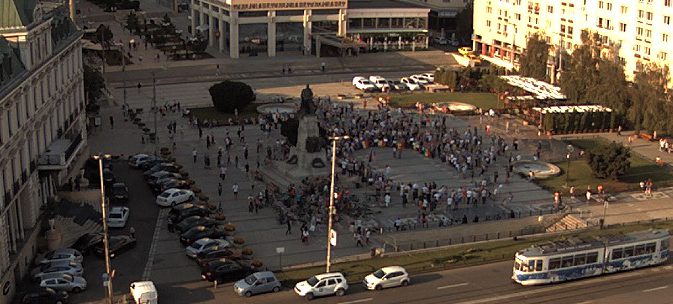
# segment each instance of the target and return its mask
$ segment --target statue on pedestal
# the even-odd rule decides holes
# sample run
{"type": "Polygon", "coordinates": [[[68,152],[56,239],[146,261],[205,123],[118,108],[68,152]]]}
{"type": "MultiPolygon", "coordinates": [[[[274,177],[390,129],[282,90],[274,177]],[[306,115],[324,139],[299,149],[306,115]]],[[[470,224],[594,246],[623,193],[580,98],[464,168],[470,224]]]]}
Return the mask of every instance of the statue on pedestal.
{"type": "Polygon", "coordinates": [[[299,112],[302,112],[306,115],[314,114],[315,110],[315,109],[313,105],[313,93],[308,83],[306,86],[307,87],[302,90],[301,95],[301,111],[299,112]]]}

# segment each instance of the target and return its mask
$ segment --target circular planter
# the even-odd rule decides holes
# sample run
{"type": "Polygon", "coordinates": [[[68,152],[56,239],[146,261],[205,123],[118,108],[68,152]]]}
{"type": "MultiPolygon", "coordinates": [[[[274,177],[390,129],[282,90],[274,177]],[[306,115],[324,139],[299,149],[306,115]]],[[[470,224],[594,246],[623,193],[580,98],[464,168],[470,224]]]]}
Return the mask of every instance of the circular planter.
{"type": "Polygon", "coordinates": [[[234,232],[236,229],[235,225],[231,224],[226,224],[228,225],[224,225],[224,230],[230,232],[234,232]]]}
{"type": "Polygon", "coordinates": [[[233,239],[233,243],[237,245],[241,245],[245,243],[245,240],[241,237],[236,237],[233,239]]]}
{"type": "Polygon", "coordinates": [[[251,248],[247,247],[245,247],[242,251],[241,253],[244,255],[251,256],[253,254],[253,250],[251,248]]]}

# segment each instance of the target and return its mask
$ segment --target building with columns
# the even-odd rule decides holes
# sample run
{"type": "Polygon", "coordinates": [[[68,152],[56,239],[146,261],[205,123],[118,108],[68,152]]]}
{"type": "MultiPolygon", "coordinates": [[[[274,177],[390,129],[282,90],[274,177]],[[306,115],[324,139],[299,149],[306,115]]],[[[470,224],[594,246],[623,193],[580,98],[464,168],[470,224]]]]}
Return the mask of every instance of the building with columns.
{"type": "Polygon", "coordinates": [[[318,56],[340,55],[367,50],[413,50],[427,48],[428,42],[428,14],[430,9],[411,3],[393,0],[209,0],[192,0],[191,11],[191,35],[200,33],[208,38],[210,46],[216,47],[222,52],[227,52],[231,58],[238,58],[243,54],[256,55],[263,52],[272,57],[285,52],[293,52],[307,55],[312,54],[318,56]]]}
{"type": "Polygon", "coordinates": [[[64,183],[75,159],[86,147],[85,104],[83,81],[82,53],[80,42],[81,34],[68,16],[68,10],[59,3],[39,2],[32,0],[0,0],[0,285],[3,291],[0,297],[0,304],[10,303],[15,292],[16,283],[30,271],[30,267],[37,250],[37,238],[43,230],[41,209],[53,195],[57,186],[64,183]]]}
{"type": "Polygon", "coordinates": [[[458,26],[456,17],[472,0],[404,0],[404,1],[417,4],[431,9],[429,16],[428,28],[437,36],[443,36],[448,38],[457,31],[458,26]]]}
{"type": "Polygon", "coordinates": [[[559,51],[570,52],[582,43],[581,36],[583,30],[598,34],[606,48],[614,46],[617,50],[617,54],[624,67],[627,78],[631,79],[644,64],[651,63],[673,67],[673,27],[670,22],[673,17],[673,0],[568,0],[564,1],[548,0],[474,0],[474,20],[473,49],[486,60],[509,69],[518,67],[519,57],[525,49],[528,37],[535,33],[542,35],[550,45],[550,60],[548,64],[548,72],[554,82],[558,77],[559,63],[558,58],[559,51]]]}

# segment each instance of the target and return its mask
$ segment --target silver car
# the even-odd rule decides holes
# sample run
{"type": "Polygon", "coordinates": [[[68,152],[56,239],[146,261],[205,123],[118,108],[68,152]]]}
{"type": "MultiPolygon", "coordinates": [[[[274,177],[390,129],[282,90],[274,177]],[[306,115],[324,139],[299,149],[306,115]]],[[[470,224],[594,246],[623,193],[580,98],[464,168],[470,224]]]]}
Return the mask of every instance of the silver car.
{"type": "Polygon", "coordinates": [[[234,285],[234,292],[240,296],[244,296],[249,297],[255,294],[265,293],[270,292],[278,292],[281,288],[281,284],[276,278],[273,272],[267,271],[262,272],[256,272],[250,275],[244,279],[237,281],[234,285]]]}
{"type": "Polygon", "coordinates": [[[64,248],[48,252],[42,257],[37,259],[38,264],[45,264],[53,262],[64,261],[73,261],[79,263],[83,262],[83,257],[81,253],[75,249],[69,248],[64,248]]]}
{"type": "Polygon", "coordinates": [[[83,269],[81,264],[76,262],[70,261],[61,261],[57,262],[54,262],[41,265],[32,270],[31,274],[34,279],[41,282],[43,276],[49,274],[58,273],[62,273],[69,274],[75,276],[83,276],[83,269]]]}
{"type": "Polygon", "coordinates": [[[40,283],[40,287],[49,288],[59,291],[80,292],[87,288],[87,282],[83,277],[79,276],[74,276],[67,274],[51,274],[43,276],[43,277],[40,283]]]}

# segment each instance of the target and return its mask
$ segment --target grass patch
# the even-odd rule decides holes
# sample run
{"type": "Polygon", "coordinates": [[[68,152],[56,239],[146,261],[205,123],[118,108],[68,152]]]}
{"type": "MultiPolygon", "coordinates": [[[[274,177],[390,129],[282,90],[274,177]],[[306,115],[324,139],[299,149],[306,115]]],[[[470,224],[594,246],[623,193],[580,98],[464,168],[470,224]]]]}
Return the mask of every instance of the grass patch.
{"type": "MultiPolygon", "coordinates": [[[[563,187],[566,183],[566,176],[569,171],[568,182],[568,186],[574,186],[581,192],[588,185],[594,187],[599,184],[603,185],[607,192],[614,193],[627,191],[638,190],[640,182],[648,178],[652,179],[656,187],[663,187],[673,185],[673,174],[667,167],[659,166],[654,162],[641,156],[631,150],[631,167],[627,170],[626,174],[616,181],[607,179],[600,179],[593,176],[593,173],[586,159],[576,160],[571,161],[568,171],[568,162],[564,161],[554,163],[562,169],[562,174],[558,176],[538,181],[541,186],[553,191],[568,191],[563,187]]],[[[577,148],[587,151],[587,152],[609,143],[600,137],[595,139],[582,139],[565,141],[566,143],[571,144],[577,148]]]]}
{"type": "MultiPolygon", "coordinates": [[[[218,111],[215,107],[203,107],[201,108],[190,108],[191,114],[196,118],[202,121],[206,120],[211,121],[216,120],[219,122],[225,122],[230,119],[235,119],[234,113],[226,113],[218,111]]],[[[252,103],[239,111],[239,118],[242,119],[255,117],[259,114],[256,109],[259,104],[252,103]]]]}
{"type": "Polygon", "coordinates": [[[470,104],[483,109],[496,109],[503,108],[503,104],[498,101],[497,95],[490,93],[473,93],[451,92],[439,92],[435,93],[423,93],[401,94],[391,96],[391,105],[397,107],[413,107],[418,102],[429,104],[440,102],[450,102],[452,101],[470,104]]]}
{"type": "MultiPolygon", "coordinates": [[[[588,237],[632,232],[650,229],[673,229],[673,221],[662,221],[616,226],[601,230],[596,229],[560,236],[544,236],[515,241],[511,239],[475,244],[468,244],[418,253],[411,253],[399,256],[376,258],[359,261],[348,262],[333,264],[330,271],[335,272],[342,272],[350,282],[359,282],[368,274],[383,266],[397,265],[405,267],[407,271],[413,274],[490,263],[500,261],[512,260],[515,252],[537,243],[569,237],[588,237]]],[[[277,274],[279,279],[289,286],[293,286],[297,282],[304,280],[313,275],[325,272],[325,266],[320,266],[284,271],[277,274]]]]}

